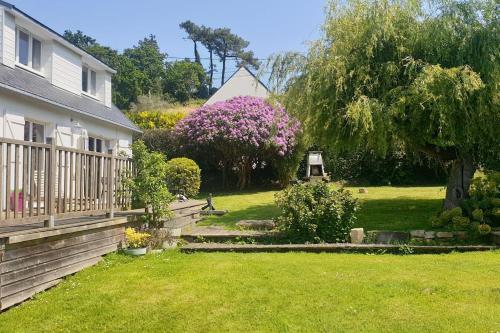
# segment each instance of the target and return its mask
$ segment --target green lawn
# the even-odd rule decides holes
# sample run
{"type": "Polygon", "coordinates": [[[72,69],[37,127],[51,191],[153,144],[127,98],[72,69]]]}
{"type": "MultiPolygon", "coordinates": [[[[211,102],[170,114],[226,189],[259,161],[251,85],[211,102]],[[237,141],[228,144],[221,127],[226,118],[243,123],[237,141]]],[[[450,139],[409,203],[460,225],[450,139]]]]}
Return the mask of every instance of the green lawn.
{"type": "MultiPolygon", "coordinates": [[[[360,198],[361,208],[358,214],[357,227],[363,227],[367,230],[397,230],[430,229],[429,218],[439,210],[445,194],[444,187],[368,187],[368,194],[358,194],[358,188],[349,188],[355,197],[360,198]]],[[[235,223],[244,219],[272,219],[278,212],[273,200],[275,191],[264,191],[260,192],[216,194],[214,201],[217,209],[228,209],[229,213],[221,217],[211,216],[200,224],[204,225],[215,224],[233,228],[235,223]]]]}
{"type": "Polygon", "coordinates": [[[410,256],[343,254],[311,254],[299,253],[277,254],[248,254],[218,253],[186,255],[172,251],[157,255],[149,255],[143,258],[134,258],[111,254],[98,266],[83,271],[70,278],[54,289],[36,296],[35,300],[29,301],[0,315],[0,332],[80,332],[349,332],[500,332],[500,252],[410,256]]]}

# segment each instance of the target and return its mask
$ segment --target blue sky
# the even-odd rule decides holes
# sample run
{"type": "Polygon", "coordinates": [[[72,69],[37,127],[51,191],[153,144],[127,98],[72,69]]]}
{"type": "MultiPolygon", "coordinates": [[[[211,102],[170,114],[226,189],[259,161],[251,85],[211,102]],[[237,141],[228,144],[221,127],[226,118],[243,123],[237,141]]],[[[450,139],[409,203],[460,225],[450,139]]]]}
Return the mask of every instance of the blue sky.
{"type": "MultiPolygon", "coordinates": [[[[324,17],[325,0],[261,0],[241,1],[219,0],[141,0],[99,0],[75,1],[53,0],[49,1],[31,0],[6,0],[60,33],[66,29],[79,30],[97,39],[100,43],[120,50],[133,45],[140,39],[150,34],[156,35],[162,50],[170,56],[181,57],[193,57],[192,43],[184,39],[185,35],[178,26],[180,22],[189,19],[196,23],[214,27],[227,27],[250,42],[250,49],[254,51],[259,58],[265,58],[272,53],[283,51],[307,51],[307,41],[318,38],[324,17]]],[[[229,68],[229,75],[234,68],[233,64],[229,68]]]]}

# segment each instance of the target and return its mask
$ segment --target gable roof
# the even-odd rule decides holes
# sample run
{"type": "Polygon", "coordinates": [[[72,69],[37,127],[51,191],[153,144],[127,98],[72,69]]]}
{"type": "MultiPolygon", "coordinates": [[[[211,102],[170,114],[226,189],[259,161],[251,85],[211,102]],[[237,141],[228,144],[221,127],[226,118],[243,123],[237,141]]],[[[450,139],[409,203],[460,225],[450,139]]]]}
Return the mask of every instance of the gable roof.
{"type": "Polygon", "coordinates": [[[91,58],[102,66],[108,71],[115,75],[116,70],[112,68],[108,65],[93,55],[81,48],[68,41],[65,37],[39,21],[23,11],[18,8],[14,5],[4,1],[0,0],[0,6],[2,6],[13,12],[15,12],[23,16],[27,19],[31,21],[49,32],[54,35],[55,39],[60,43],[74,51],[79,54],[83,54],[91,58]]]}
{"type": "Polygon", "coordinates": [[[269,89],[245,66],[241,66],[217,91],[216,93],[209,98],[205,105],[210,105],[220,101],[224,101],[237,96],[249,96],[266,98],[269,97],[270,93],[269,89]]]}
{"type": "Polygon", "coordinates": [[[137,132],[142,131],[132,122],[114,105],[110,108],[100,102],[88,97],[82,95],[78,95],[64,90],[53,85],[47,80],[37,75],[17,67],[14,69],[4,65],[0,65],[0,88],[19,93],[26,96],[84,115],[122,127],[137,132]]]}

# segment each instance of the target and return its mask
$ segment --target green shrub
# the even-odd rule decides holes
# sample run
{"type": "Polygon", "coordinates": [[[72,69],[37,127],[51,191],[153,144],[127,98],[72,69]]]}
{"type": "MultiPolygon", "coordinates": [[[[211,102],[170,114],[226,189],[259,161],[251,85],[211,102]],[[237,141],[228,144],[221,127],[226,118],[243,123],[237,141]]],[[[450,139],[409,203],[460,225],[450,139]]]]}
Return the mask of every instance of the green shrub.
{"type": "Polygon", "coordinates": [[[170,191],[174,193],[178,193],[186,195],[188,197],[195,197],[199,192],[201,181],[201,170],[194,160],[186,158],[175,158],[167,162],[166,179],[167,185],[170,191]]]}
{"type": "Polygon", "coordinates": [[[462,216],[462,209],[459,207],[454,207],[456,208],[451,208],[453,209],[443,211],[440,216],[441,224],[444,225],[448,224],[449,223],[453,220],[454,217],[458,217],[462,216]]]}
{"type": "Polygon", "coordinates": [[[479,222],[495,227],[500,226],[500,172],[490,171],[486,171],[483,175],[474,179],[471,186],[470,195],[470,199],[464,201],[462,204],[467,216],[476,219],[475,214],[479,217],[477,210],[481,210],[483,215],[479,222]]]}
{"type": "Polygon", "coordinates": [[[484,218],[484,214],[482,209],[476,209],[472,212],[472,216],[473,220],[480,222],[483,222],[484,218]]]}
{"type": "Polygon", "coordinates": [[[325,183],[319,182],[314,184],[294,185],[276,194],[275,198],[276,203],[280,210],[280,214],[275,220],[278,229],[288,234],[292,241],[333,242],[346,242],[351,228],[355,220],[355,213],[358,207],[358,203],[352,196],[350,192],[341,189],[337,191],[333,190],[325,183]]]}
{"type": "Polygon", "coordinates": [[[500,172],[494,171],[486,171],[484,175],[485,176],[474,178],[472,182],[470,192],[470,196],[476,200],[480,201],[484,199],[500,198],[500,172]]]}
{"type": "Polygon", "coordinates": [[[492,227],[487,224],[480,224],[478,228],[478,231],[480,235],[486,235],[490,234],[492,229],[490,228],[492,227]]]}
{"type": "Polygon", "coordinates": [[[452,224],[455,229],[463,230],[464,229],[470,226],[470,220],[468,217],[458,216],[454,216],[452,219],[452,224]]]}
{"type": "Polygon", "coordinates": [[[443,221],[440,217],[436,216],[432,216],[430,219],[430,221],[431,225],[435,228],[443,227],[444,226],[444,222],[443,221]]]}

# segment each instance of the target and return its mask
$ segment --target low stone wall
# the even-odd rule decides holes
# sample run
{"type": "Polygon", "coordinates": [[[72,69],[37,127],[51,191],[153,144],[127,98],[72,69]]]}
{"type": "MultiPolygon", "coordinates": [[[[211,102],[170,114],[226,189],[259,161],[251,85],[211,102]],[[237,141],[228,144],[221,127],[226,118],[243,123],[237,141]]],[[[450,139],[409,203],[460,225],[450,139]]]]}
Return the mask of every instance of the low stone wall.
{"type": "MultiPolygon", "coordinates": [[[[405,243],[412,241],[417,242],[427,242],[431,243],[434,242],[443,243],[466,240],[470,237],[466,231],[440,231],[418,230],[413,230],[408,232],[404,231],[394,231],[374,230],[372,231],[367,231],[364,239],[364,243],[386,244],[405,243]]],[[[493,232],[491,236],[494,244],[500,245],[500,232],[493,232]]]]}
{"type": "Polygon", "coordinates": [[[26,300],[36,293],[56,285],[65,276],[75,273],[100,261],[103,255],[117,250],[124,237],[124,229],[128,218],[116,218],[97,221],[90,223],[66,226],[39,230],[14,233],[10,235],[4,235],[0,237],[0,311],[26,300]]]}
{"type": "MultiPolygon", "coordinates": [[[[381,244],[353,244],[349,243],[327,244],[276,244],[272,245],[252,244],[236,244],[214,243],[191,243],[181,247],[181,252],[185,253],[204,252],[236,252],[241,253],[264,252],[300,252],[323,253],[388,253],[401,254],[405,249],[401,245],[381,244]]],[[[487,251],[496,250],[499,248],[494,246],[474,245],[465,246],[429,245],[411,246],[412,253],[417,254],[438,254],[456,252],[487,251]]]]}

